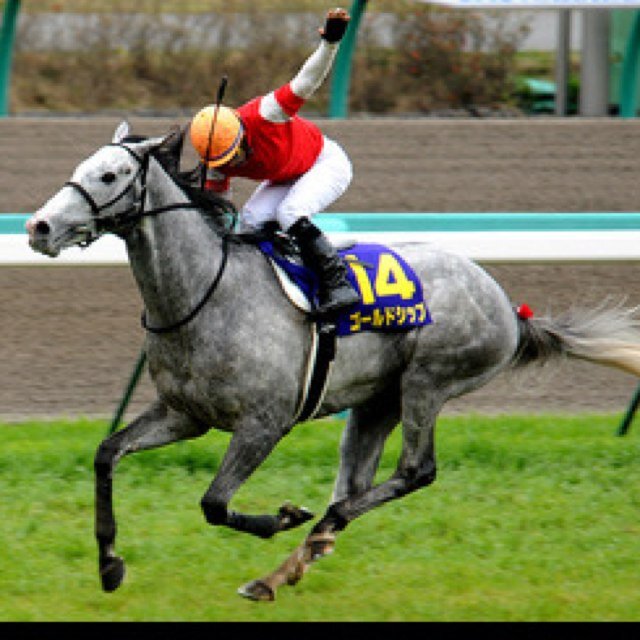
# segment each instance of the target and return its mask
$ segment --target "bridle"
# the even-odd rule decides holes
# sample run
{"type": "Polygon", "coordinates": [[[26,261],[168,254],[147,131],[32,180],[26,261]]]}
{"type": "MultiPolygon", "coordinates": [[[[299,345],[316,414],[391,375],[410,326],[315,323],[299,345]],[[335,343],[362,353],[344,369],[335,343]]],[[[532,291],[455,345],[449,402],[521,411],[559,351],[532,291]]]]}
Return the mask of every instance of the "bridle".
{"type": "MultiPolygon", "coordinates": [[[[92,212],[93,229],[87,228],[85,239],[78,244],[83,247],[87,247],[104,233],[110,232],[122,234],[126,229],[130,229],[145,217],[157,215],[169,211],[188,208],[198,209],[198,205],[192,202],[171,204],[148,210],[145,207],[147,188],[147,177],[151,152],[149,150],[142,158],[123,143],[111,143],[106,146],[115,146],[124,149],[138,162],[139,168],[127,186],[115,196],[105,203],[98,205],[92,195],[80,184],[74,181],[66,181],[64,186],[70,186],[80,194],[90,207],[92,212]],[[100,214],[119,201],[135,188],[138,178],[141,184],[140,195],[131,207],[119,213],[107,216],[100,214]]],[[[146,318],[146,311],[142,311],[141,322],[144,329],[155,334],[162,334],[174,331],[189,323],[205,305],[219,284],[226,266],[228,254],[228,240],[229,234],[222,234],[222,258],[216,276],[200,301],[192,310],[179,321],[163,327],[153,327],[148,324],[146,318]]]]}
{"type": "Polygon", "coordinates": [[[80,184],[74,181],[68,181],[63,184],[76,190],[88,204],[92,212],[93,229],[86,229],[86,239],[79,244],[84,247],[97,240],[100,235],[109,232],[118,232],[137,223],[143,217],[154,212],[145,213],[146,185],[150,153],[146,153],[142,158],[127,146],[121,143],[112,143],[106,146],[115,146],[126,150],[138,163],[139,168],[127,186],[108,202],[98,205],[92,195],[80,184]],[[104,216],[100,214],[119,201],[135,188],[138,178],[141,183],[141,191],[138,200],[130,207],[124,211],[114,215],[104,216]]]}

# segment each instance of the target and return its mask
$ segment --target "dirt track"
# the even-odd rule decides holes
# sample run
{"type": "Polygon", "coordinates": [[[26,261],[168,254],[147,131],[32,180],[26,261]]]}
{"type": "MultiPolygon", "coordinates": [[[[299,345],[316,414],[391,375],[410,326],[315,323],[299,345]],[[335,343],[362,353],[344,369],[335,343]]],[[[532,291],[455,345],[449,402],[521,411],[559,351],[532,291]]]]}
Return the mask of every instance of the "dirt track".
{"type": "MultiPolygon", "coordinates": [[[[636,121],[524,120],[354,120],[346,122],[320,121],[323,130],[343,143],[354,163],[355,179],[348,193],[332,207],[336,211],[637,211],[640,207],[636,137],[640,137],[640,125],[636,121]]],[[[28,416],[75,415],[112,416],[142,345],[143,335],[139,322],[141,302],[127,267],[8,267],[0,269],[0,320],[3,332],[0,366],[0,419],[28,416]]],[[[0,212],[32,212],[68,178],[76,164],[108,139],[119,119],[0,119],[0,212]]],[[[448,411],[597,412],[624,411],[636,388],[635,378],[582,363],[565,363],[558,367],[535,369],[497,380],[484,389],[451,404],[448,411]]],[[[572,304],[594,305],[610,294],[640,304],[640,285],[637,264],[486,265],[515,301],[529,303],[538,313],[560,310],[572,304]]],[[[127,415],[135,415],[154,395],[146,374],[135,394],[127,415]]],[[[146,134],[163,133],[173,121],[132,119],[135,131],[146,134]]],[[[250,192],[250,183],[239,183],[236,193],[239,204],[250,192]]]]}

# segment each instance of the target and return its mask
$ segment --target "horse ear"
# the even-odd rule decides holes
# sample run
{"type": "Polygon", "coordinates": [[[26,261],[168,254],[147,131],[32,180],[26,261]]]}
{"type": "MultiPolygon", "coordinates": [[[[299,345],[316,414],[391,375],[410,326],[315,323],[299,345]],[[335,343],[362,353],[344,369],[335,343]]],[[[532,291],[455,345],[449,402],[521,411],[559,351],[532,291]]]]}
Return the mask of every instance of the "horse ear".
{"type": "Polygon", "coordinates": [[[130,124],[126,121],[122,121],[116,129],[112,138],[112,142],[117,144],[121,143],[123,139],[127,137],[130,133],[130,124]]]}
{"type": "Polygon", "coordinates": [[[160,144],[160,148],[178,156],[182,153],[182,146],[184,142],[184,135],[186,132],[186,128],[181,128],[177,125],[174,125],[166,136],[165,136],[160,144]]]}
{"type": "Polygon", "coordinates": [[[160,137],[155,137],[133,143],[128,141],[130,147],[143,155],[149,152],[158,152],[162,155],[167,156],[171,156],[175,159],[179,158],[182,150],[183,134],[179,127],[175,127],[167,134],[160,137]]]}
{"type": "Polygon", "coordinates": [[[154,151],[154,156],[158,159],[165,169],[171,175],[177,175],[179,168],[184,138],[185,131],[176,125],[163,139],[159,146],[154,151]]]}
{"type": "Polygon", "coordinates": [[[179,158],[182,152],[185,134],[187,129],[186,128],[181,128],[176,124],[165,137],[160,145],[160,151],[167,153],[175,158],[179,158]]]}
{"type": "Polygon", "coordinates": [[[148,152],[150,152],[159,147],[163,143],[166,138],[165,135],[161,137],[155,137],[135,142],[128,140],[127,145],[131,147],[131,149],[136,151],[143,155],[148,152]]]}

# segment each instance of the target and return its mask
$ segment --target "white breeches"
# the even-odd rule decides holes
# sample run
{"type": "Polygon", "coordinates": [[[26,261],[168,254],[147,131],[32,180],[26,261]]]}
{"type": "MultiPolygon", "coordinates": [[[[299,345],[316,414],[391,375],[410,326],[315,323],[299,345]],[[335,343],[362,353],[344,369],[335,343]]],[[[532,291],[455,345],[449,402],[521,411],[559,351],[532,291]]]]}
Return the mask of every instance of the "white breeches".
{"type": "Polygon", "coordinates": [[[290,182],[273,184],[269,181],[263,181],[246,202],[241,212],[241,225],[243,229],[258,228],[268,221],[277,221],[282,229],[286,231],[302,216],[310,218],[315,214],[324,210],[345,192],[351,181],[353,173],[351,163],[345,152],[336,142],[324,137],[323,148],[315,163],[304,175],[290,182]]]}

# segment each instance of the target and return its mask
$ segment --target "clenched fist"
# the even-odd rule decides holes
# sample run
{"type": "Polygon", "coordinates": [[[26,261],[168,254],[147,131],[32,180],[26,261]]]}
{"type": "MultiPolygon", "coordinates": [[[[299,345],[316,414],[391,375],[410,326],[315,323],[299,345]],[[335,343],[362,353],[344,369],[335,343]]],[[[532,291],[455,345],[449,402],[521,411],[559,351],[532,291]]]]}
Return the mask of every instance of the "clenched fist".
{"type": "Polygon", "coordinates": [[[346,31],[350,18],[349,13],[344,9],[340,8],[336,8],[328,11],[324,28],[319,30],[321,37],[330,43],[337,43],[342,39],[346,31]]]}

